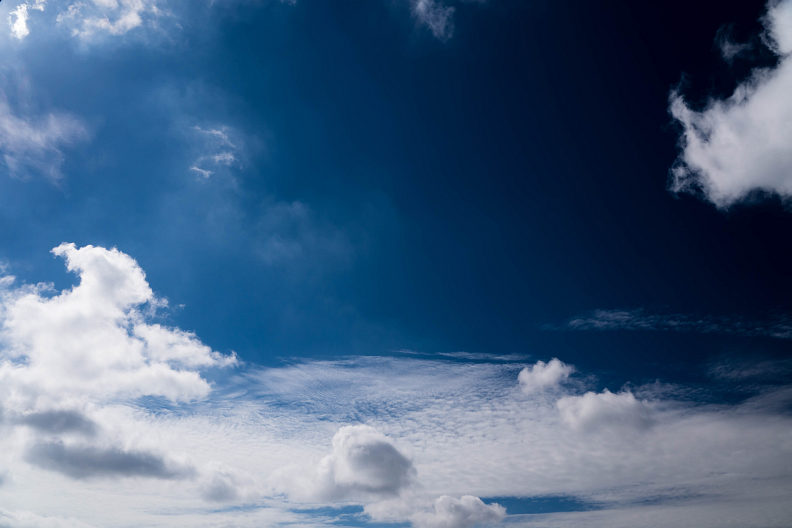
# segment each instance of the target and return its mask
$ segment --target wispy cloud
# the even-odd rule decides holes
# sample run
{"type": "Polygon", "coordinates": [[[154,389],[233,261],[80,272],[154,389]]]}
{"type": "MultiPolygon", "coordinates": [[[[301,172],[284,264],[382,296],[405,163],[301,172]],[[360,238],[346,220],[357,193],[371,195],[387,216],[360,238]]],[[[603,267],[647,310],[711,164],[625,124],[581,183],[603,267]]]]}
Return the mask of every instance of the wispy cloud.
{"type": "MultiPolygon", "coordinates": [[[[680,155],[671,172],[671,189],[675,192],[689,192],[700,193],[718,207],[725,208],[759,191],[776,194],[785,199],[792,197],[792,151],[789,147],[789,139],[792,135],[792,69],[792,0],[785,0],[771,3],[765,21],[769,43],[780,59],[775,68],[758,70],[735,90],[732,96],[724,100],[712,99],[702,111],[691,109],[678,91],[672,92],[670,98],[670,112],[684,130],[680,140],[680,155]]],[[[741,50],[725,40],[722,49],[725,57],[732,57],[741,50]]]]}
{"type": "Polygon", "coordinates": [[[194,125],[191,129],[197,139],[197,148],[201,153],[193,162],[189,169],[195,173],[202,179],[210,179],[218,170],[222,170],[232,167],[241,167],[242,163],[241,157],[244,153],[241,135],[228,126],[220,125],[205,127],[194,125]]]}
{"type": "Polygon", "coordinates": [[[434,36],[440,40],[447,40],[452,37],[454,29],[453,21],[454,7],[444,5],[441,0],[412,0],[412,11],[417,21],[426,26],[431,31],[434,36]]]}
{"type": "Polygon", "coordinates": [[[599,309],[587,314],[574,317],[561,327],[547,327],[557,329],[613,331],[617,330],[634,331],[666,331],[738,335],[745,336],[768,337],[780,339],[792,339],[792,319],[788,316],[775,316],[763,321],[751,320],[735,316],[696,316],[687,314],[671,313],[662,314],[650,313],[640,309],[624,310],[615,310],[599,309]]]}
{"type": "Polygon", "coordinates": [[[0,92],[0,149],[5,167],[11,176],[21,178],[32,176],[42,176],[54,182],[62,177],[61,169],[64,159],[63,149],[88,138],[87,127],[75,116],[65,113],[50,113],[39,115],[26,115],[13,108],[2,92],[0,92]]]}

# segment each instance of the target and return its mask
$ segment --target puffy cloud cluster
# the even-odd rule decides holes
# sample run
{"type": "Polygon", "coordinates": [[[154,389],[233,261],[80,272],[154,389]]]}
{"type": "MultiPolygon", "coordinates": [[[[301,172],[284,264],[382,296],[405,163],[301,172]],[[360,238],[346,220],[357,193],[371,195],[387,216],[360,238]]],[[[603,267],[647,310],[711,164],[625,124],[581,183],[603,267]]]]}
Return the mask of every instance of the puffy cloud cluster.
{"type": "Polygon", "coordinates": [[[373,499],[397,496],[414,481],[415,470],[411,461],[395,446],[391,440],[373,427],[366,425],[341,426],[332,438],[332,452],[320,460],[314,470],[306,472],[303,467],[294,467],[276,476],[275,486],[296,497],[318,500],[336,500],[348,498],[366,498],[373,499]]]}
{"type": "Polygon", "coordinates": [[[135,447],[123,431],[134,425],[134,421],[113,407],[142,396],[159,396],[177,403],[207,397],[211,387],[197,369],[232,365],[237,361],[233,355],[221,355],[203,344],[191,333],[147,322],[150,312],[144,307],[158,304],[142,270],[132,258],[117,250],[91,246],[78,248],[73,244],[62,244],[52,250],[55,255],[64,258],[68,269],[79,275],[79,284],[58,293],[50,285],[16,286],[9,275],[0,294],[0,424],[18,430],[19,446],[29,464],[75,479],[128,477],[132,476],[165,479],[181,479],[194,475],[193,467],[146,447],[135,447]]]}
{"type": "Polygon", "coordinates": [[[518,375],[518,381],[522,389],[526,394],[530,394],[549,389],[555,388],[562,382],[567,379],[574,370],[573,367],[562,362],[558,358],[553,358],[549,362],[537,361],[534,365],[523,368],[518,375]]]}
{"type": "Polygon", "coordinates": [[[411,461],[400,452],[388,438],[370,426],[357,425],[341,427],[332,439],[333,452],[322,460],[318,469],[318,479],[325,487],[324,492],[331,496],[345,496],[357,494],[396,495],[403,488],[409,484],[414,472],[411,461]]]}
{"type": "Polygon", "coordinates": [[[142,270],[132,258],[118,250],[89,246],[78,248],[73,244],[62,244],[54,249],[53,253],[66,259],[68,269],[79,274],[79,285],[54,295],[46,286],[22,287],[4,292],[2,298],[0,377],[3,386],[0,392],[6,405],[23,409],[45,403],[54,404],[68,399],[103,401],[119,397],[161,396],[174,401],[187,401],[205,397],[211,389],[195,367],[220,367],[234,364],[235,357],[221,355],[202,344],[193,334],[147,322],[141,306],[155,300],[142,270]]]}
{"type": "Polygon", "coordinates": [[[723,100],[712,100],[702,112],[691,109],[677,92],[671,93],[670,110],[673,117],[682,125],[681,152],[672,173],[671,189],[675,191],[700,191],[716,206],[725,208],[757,191],[774,193],[786,199],[792,197],[792,151],[789,147],[789,139],[792,135],[792,60],[792,0],[784,0],[779,2],[772,2],[765,20],[770,43],[779,56],[778,65],[774,68],[754,72],[751,78],[739,86],[730,98],[723,100]]]}

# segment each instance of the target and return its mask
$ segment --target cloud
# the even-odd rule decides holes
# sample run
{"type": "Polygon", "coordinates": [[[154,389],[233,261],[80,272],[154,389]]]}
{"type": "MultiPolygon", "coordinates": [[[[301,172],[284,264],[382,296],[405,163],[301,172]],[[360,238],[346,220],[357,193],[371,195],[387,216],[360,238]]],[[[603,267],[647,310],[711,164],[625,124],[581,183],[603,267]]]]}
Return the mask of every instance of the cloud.
{"type": "Polygon", "coordinates": [[[726,62],[730,63],[736,58],[748,52],[753,49],[753,45],[749,42],[741,43],[735,42],[732,38],[731,34],[732,28],[729,26],[723,26],[716,32],[715,42],[720,52],[722,57],[726,62]]]}
{"type": "Polygon", "coordinates": [[[523,368],[519,373],[518,380],[523,392],[529,394],[549,389],[555,388],[574,371],[573,367],[562,362],[556,358],[552,358],[548,363],[542,361],[538,361],[532,366],[523,368]]]}
{"type": "Polygon", "coordinates": [[[101,35],[120,36],[143,26],[155,26],[158,20],[168,13],[161,8],[162,0],[91,0],[70,3],[66,8],[58,14],[57,22],[70,28],[72,35],[85,40],[101,35]]]}
{"type": "Polygon", "coordinates": [[[18,4],[16,8],[9,13],[9,23],[12,35],[19,40],[24,39],[30,32],[27,24],[29,16],[29,10],[33,10],[44,11],[46,4],[46,0],[34,0],[33,2],[29,2],[18,4]]]}
{"type": "Polygon", "coordinates": [[[639,309],[631,310],[617,310],[599,309],[587,314],[574,317],[567,322],[564,328],[583,331],[614,331],[618,330],[639,331],[667,331],[705,333],[763,337],[770,337],[778,339],[792,339],[792,320],[787,316],[776,316],[764,321],[747,320],[739,317],[730,317],[696,316],[685,314],[652,314],[639,309]]]}
{"type": "Polygon", "coordinates": [[[298,496],[316,497],[322,500],[337,500],[345,498],[376,497],[397,496],[401,490],[410,485],[415,475],[415,470],[410,460],[398,450],[391,440],[372,427],[365,425],[353,425],[340,427],[332,439],[332,453],[326,456],[319,462],[309,483],[299,479],[290,479],[286,476],[287,487],[298,496]],[[302,489],[294,488],[301,485],[302,489]]]}
{"type": "Polygon", "coordinates": [[[428,27],[436,38],[443,41],[450,39],[452,37],[454,28],[453,23],[453,18],[454,8],[447,6],[436,0],[412,0],[412,12],[416,19],[422,24],[428,27]]]}
{"type": "Polygon", "coordinates": [[[564,422],[575,429],[622,428],[644,429],[652,424],[651,412],[647,402],[639,400],[630,392],[612,393],[606,389],[600,393],[588,392],[580,396],[567,396],[557,400],[557,406],[564,422]]]}
{"type": "Polygon", "coordinates": [[[95,422],[85,416],[81,413],[73,410],[46,410],[48,411],[31,412],[20,416],[16,419],[16,423],[28,426],[38,431],[51,434],[78,433],[87,436],[93,436],[96,432],[97,428],[95,422]]]}
{"type": "Polygon", "coordinates": [[[189,169],[205,180],[211,178],[217,171],[226,169],[230,167],[242,167],[242,162],[241,158],[244,154],[244,146],[240,134],[230,127],[223,125],[219,125],[206,128],[195,125],[190,129],[197,137],[197,148],[201,153],[192,163],[189,169]]]}
{"type": "Polygon", "coordinates": [[[183,478],[192,474],[191,468],[183,467],[167,462],[160,456],[150,453],[138,451],[127,451],[112,447],[108,448],[80,445],[67,445],[59,441],[35,444],[26,452],[26,460],[44,469],[55,471],[75,479],[82,479],[96,477],[146,477],[166,479],[183,478]]]}
{"type": "Polygon", "coordinates": [[[15,177],[23,178],[32,175],[42,176],[56,182],[61,178],[61,169],[64,159],[63,148],[84,140],[88,137],[87,129],[81,121],[70,114],[54,113],[38,116],[30,116],[20,115],[12,109],[4,95],[0,91],[0,152],[9,174],[15,177]]]}
{"type": "Polygon", "coordinates": [[[415,528],[468,528],[481,525],[489,525],[500,521],[506,516],[506,509],[496,503],[486,504],[478,497],[466,495],[459,498],[448,496],[441,496],[434,502],[433,511],[416,513],[410,518],[415,528]]]}
{"type": "Polygon", "coordinates": [[[24,286],[3,292],[1,298],[0,339],[3,345],[0,349],[0,396],[7,404],[22,410],[48,402],[59,404],[72,397],[80,401],[106,401],[118,397],[162,396],[173,401],[186,401],[205,397],[211,389],[195,368],[222,367],[234,364],[235,357],[221,355],[202,344],[191,333],[147,322],[143,306],[156,300],[142,270],[132,258],[118,250],[89,246],[78,248],[73,244],[62,244],[53,249],[53,254],[66,259],[67,269],[79,274],[79,283],[72,288],[53,295],[46,285],[24,286]]]}
{"type": "Polygon", "coordinates": [[[702,111],[692,110],[677,91],[672,92],[670,98],[670,112],[683,129],[680,141],[681,152],[671,172],[671,189],[675,192],[699,192],[719,208],[726,208],[758,191],[777,194],[784,199],[792,197],[792,149],[788,148],[792,132],[792,62],[792,0],[770,3],[765,22],[771,46],[780,58],[777,67],[755,71],[750,79],[741,84],[728,99],[712,99],[702,111]]]}
{"type": "MultiPolygon", "coordinates": [[[[697,526],[783,527],[792,514],[786,491],[792,484],[789,408],[792,392],[785,379],[746,393],[746,401],[713,403],[713,395],[696,386],[687,391],[658,391],[648,387],[581,393],[573,383],[559,383],[542,398],[524,394],[519,379],[521,364],[506,362],[425,359],[418,357],[351,357],[334,360],[305,360],[264,368],[246,364],[225,376],[217,370],[212,386],[202,377],[203,369],[231,364],[230,357],[217,354],[187,331],[156,324],[147,306],[156,299],[139,264],[120,250],[64,244],[54,251],[80,279],[70,288],[10,283],[0,291],[0,402],[5,414],[0,441],[0,466],[10,476],[0,495],[12,527],[25,510],[40,518],[73,519],[102,526],[194,526],[331,525],[346,517],[335,508],[362,506],[369,517],[426,526],[468,526],[496,522],[504,513],[486,498],[568,496],[599,509],[571,514],[551,513],[529,518],[536,526],[668,526],[668,519],[692,519],[697,526]]],[[[745,376],[721,375],[718,389],[744,383],[745,376]]],[[[525,371],[555,379],[550,361],[525,371]]],[[[528,522],[517,515],[506,522],[528,522]]]]}
{"type": "Polygon", "coordinates": [[[72,36],[84,41],[88,41],[104,35],[111,36],[122,36],[138,28],[157,28],[160,21],[170,13],[163,8],[164,0],[88,0],[68,1],[31,0],[19,4],[9,13],[9,23],[12,35],[21,41],[30,35],[28,23],[32,11],[44,12],[46,7],[53,8],[54,20],[50,19],[46,21],[66,28],[72,36]]]}

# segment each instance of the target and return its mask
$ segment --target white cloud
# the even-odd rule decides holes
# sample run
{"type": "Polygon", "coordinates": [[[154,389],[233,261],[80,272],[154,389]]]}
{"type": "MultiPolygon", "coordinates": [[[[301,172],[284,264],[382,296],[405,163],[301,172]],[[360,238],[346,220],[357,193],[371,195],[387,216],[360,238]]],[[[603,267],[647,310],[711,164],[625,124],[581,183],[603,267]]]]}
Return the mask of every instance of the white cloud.
{"type": "Polygon", "coordinates": [[[5,165],[12,176],[19,177],[26,177],[30,175],[41,175],[55,182],[61,178],[61,168],[64,158],[62,148],[83,140],[87,137],[87,130],[80,120],[69,114],[50,113],[42,116],[28,116],[20,115],[13,110],[0,91],[0,150],[5,165]]]}
{"type": "Polygon", "coordinates": [[[47,401],[55,404],[72,397],[94,401],[106,401],[118,396],[131,397],[158,395],[178,402],[206,397],[210,385],[192,368],[228,366],[235,358],[218,354],[202,344],[191,333],[147,323],[141,306],[155,299],[142,270],[132,258],[118,250],[89,246],[78,248],[73,244],[63,244],[53,249],[53,254],[65,258],[69,270],[79,274],[80,283],[69,290],[51,296],[46,286],[22,287],[2,292],[2,324],[0,331],[3,347],[0,356],[0,379],[4,383],[0,392],[6,405],[22,409],[47,401]]]}
{"type": "Polygon", "coordinates": [[[57,22],[70,28],[72,35],[84,40],[103,34],[114,36],[124,35],[132,30],[146,25],[154,27],[159,19],[168,13],[161,8],[162,0],[85,0],[71,3],[57,15],[57,22]]]}
{"type": "Polygon", "coordinates": [[[9,23],[12,35],[19,40],[23,39],[30,33],[28,25],[29,10],[33,10],[44,11],[46,4],[46,0],[34,0],[33,2],[29,2],[18,4],[16,8],[9,13],[9,23]]]}
{"type": "Polygon", "coordinates": [[[396,496],[411,483],[415,473],[412,463],[393,443],[390,439],[372,427],[365,425],[353,425],[340,427],[332,439],[332,453],[324,457],[317,465],[315,471],[306,473],[304,469],[297,467],[276,477],[283,482],[276,482],[276,487],[285,487],[286,491],[298,497],[311,498],[315,500],[335,500],[352,498],[396,496]]]}
{"type": "Polygon", "coordinates": [[[651,425],[652,421],[650,408],[646,402],[637,399],[632,393],[627,391],[613,394],[606,389],[600,393],[588,392],[580,396],[567,396],[558,400],[557,405],[564,422],[576,429],[618,428],[624,427],[643,429],[651,425]]]}
{"type": "Polygon", "coordinates": [[[521,370],[518,377],[519,384],[524,392],[528,394],[555,388],[563,381],[574,371],[573,367],[562,362],[558,358],[553,358],[547,363],[538,360],[533,366],[526,367],[521,370]]]}
{"type": "Polygon", "coordinates": [[[332,497],[354,494],[394,495],[409,484],[414,472],[411,461],[400,452],[387,437],[372,427],[363,425],[341,427],[332,439],[333,452],[321,461],[318,468],[318,481],[327,487],[322,491],[332,497]]]}
{"type": "Polygon", "coordinates": [[[457,498],[449,496],[442,496],[435,500],[432,512],[418,512],[410,518],[416,528],[468,528],[481,525],[489,525],[501,521],[505,516],[507,510],[498,504],[486,504],[478,497],[467,495],[457,498]]]}
{"type": "Polygon", "coordinates": [[[792,133],[792,58],[792,0],[771,3],[765,22],[772,46],[779,56],[779,64],[774,68],[757,71],[736,89],[732,96],[724,100],[712,100],[702,112],[691,109],[677,92],[671,93],[670,104],[671,115],[683,126],[683,134],[680,140],[681,153],[672,172],[672,191],[702,191],[705,197],[718,207],[725,208],[749,196],[751,192],[757,190],[774,193],[786,199],[792,197],[792,150],[788,147],[792,133]]]}
{"type": "MultiPolygon", "coordinates": [[[[67,519],[104,526],[254,526],[339,524],[340,515],[316,513],[319,506],[363,505],[372,519],[412,522],[418,527],[465,527],[497,521],[504,513],[487,498],[569,496],[599,507],[598,511],[530,516],[536,526],[669,526],[689,518],[697,526],[784,527],[792,514],[786,491],[792,483],[788,386],[770,387],[743,403],[716,405],[702,399],[675,400],[673,394],[635,387],[630,391],[581,393],[567,383],[539,398],[520,389],[518,364],[371,357],[326,361],[308,360],[278,367],[248,369],[209,385],[198,369],[226,365],[231,359],[213,352],[189,332],[155,325],[145,306],[156,299],[139,265],[121,251],[65,244],[55,250],[81,278],[75,287],[58,292],[48,285],[9,285],[0,291],[0,407],[0,467],[7,476],[0,490],[1,524],[14,525],[28,511],[31,519],[67,519]]],[[[529,522],[516,516],[508,522],[529,522]]]]}
{"type": "Polygon", "coordinates": [[[413,14],[420,23],[428,27],[436,38],[440,40],[448,40],[453,34],[453,19],[454,7],[446,6],[437,0],[412,0],[412,10],[413,14]]]}
{"type": "Polygon", "coordinates": [[[189,169],[194,172],[203,180],[207,180],[220,170],[230,167],[242,167],[242,162],[240,158],[244,155],[244,146],[239,133],[230,127],[222,125],[205,128],[196,125],[190,128],[192,132],[197,138],[196,146],[200,153],[192,163],[189,169]]]}

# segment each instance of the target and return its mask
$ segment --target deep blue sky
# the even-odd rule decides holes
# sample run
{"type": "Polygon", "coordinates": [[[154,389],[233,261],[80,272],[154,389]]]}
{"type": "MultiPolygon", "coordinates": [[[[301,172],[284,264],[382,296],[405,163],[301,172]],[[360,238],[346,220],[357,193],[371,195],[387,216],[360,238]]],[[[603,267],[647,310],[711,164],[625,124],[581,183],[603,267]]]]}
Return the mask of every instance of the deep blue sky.
{"type": "Polygon", "coordinates": [[[93,526],[380,526],[426,528],[509,526],[765,528],[792,526],[792,348],[792,0],[621,2],[526,0],[4,0],[0,13],[0,523],[17,526],[87,523],[93,526]]]}
{"type": "Polygon", "coordinates": [[[281,357],[388,353],[405,348],[427,353],[458,351],[565,358],[593,369],[662,378],[669,354],[698,365],[722,354],[784,354],[784,343],[773,339],[628,332],[574,332],[549,328],[596,309],[621,309],[762,320],[790,309],[792,256],[785,243],[792,219],[777,199],[721,211],[696,197],[668,192],[668,173],[678,153],[678,129],[668,112],[668,93],[677,86],[693,102],[729,93],[757,61],[772,64],[772,54],[756,51],[753,63],[724,64],[713,41],[719,28],[730,23],[737,39],[758,34],[764,2],[674,2],[633,4],[537,1],[473,3],[456,10],[454,36],[443,42],[415,23],[407,8],[386,2],[250,3],[179,10],[181,32],[150,47],[110,43],[105,46],[57,45],[59,36],[41,37],[18,51],[42,112],[52,107],[83,117],[91,132],[88,143],[67,151],[59,184],[38,177],[0,179],[0,248],[18,276],[28,281],[57,279],[62,286],[73,280],[45,251],[63,241],[117,247],[138,259],[155,291],[178,307],[168,317],[219,350],[235,350],[246,360],[267,364],[281,357]],[[241,163],[202,182],[187,168],[206,146],[192,126],[210,127],[229,126],[239,139],[241,163]],[[272,239],[290,247],[285,256],[267,257],[272,239]]]}

